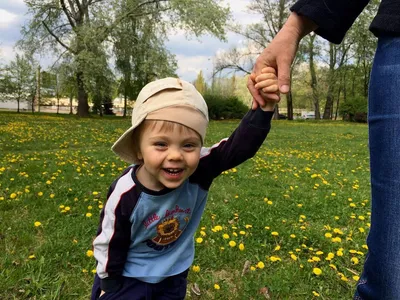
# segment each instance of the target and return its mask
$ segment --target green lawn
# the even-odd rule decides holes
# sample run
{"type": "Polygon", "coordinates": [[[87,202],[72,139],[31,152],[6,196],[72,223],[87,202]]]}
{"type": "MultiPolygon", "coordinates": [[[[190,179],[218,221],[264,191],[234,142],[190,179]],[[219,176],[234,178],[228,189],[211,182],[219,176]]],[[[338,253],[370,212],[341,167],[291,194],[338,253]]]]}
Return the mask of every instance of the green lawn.
{"type": "MultiPolygon", "coordinates": [[[[351,299],[367,251],[365,243],[370,221],[369,166],[366,125],[337,122],[304,122],[274,121],[268,139],[253,159],[223,174],[214,182],[197,236],[195,267],[189,274],[189,292],[193,283],[197,283],[201,291],[201,299],[266,299],[259,291],[266,286],[272,299],[351,299]],[[251,265],[242,277],[242,270],[247,260],[251,265]]],[[[79,119],[69,116],[0,113],[0,276],[0,299],[89,299],[95,261],[89,250],[97,228],[99,214],[109,185],[126,165],[111,152],[110,147],[116,139],[130,124],[130,119],[110,118],[79,119]]],[[[210,145],[229,135],[239,121],[211,122],[205,144],[210,145]]]]}

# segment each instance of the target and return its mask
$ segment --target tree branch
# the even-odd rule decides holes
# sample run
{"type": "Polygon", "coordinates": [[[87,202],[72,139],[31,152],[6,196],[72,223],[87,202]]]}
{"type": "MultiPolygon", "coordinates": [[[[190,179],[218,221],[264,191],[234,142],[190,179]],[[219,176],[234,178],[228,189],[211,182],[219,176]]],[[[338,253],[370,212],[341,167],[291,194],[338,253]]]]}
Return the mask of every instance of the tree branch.
{"type": "Polygon", "coordinates": [[[72,50],[72,49],[62,42],[59,37],[55,35],[52,31],[43,20],[42,22],[43,26],[44,26],[49,33],[49,34],[55,38],[57,42],[67,50],[73,54],[77,55],[77,52],[72,50]]]}
{"type": "Polygon", "coordinates": [[[68,19],[68,20],[73,28],[77,27],[76,26],[76,23],[71,17],[70,13],[67,8],[65,4],[65,1],[64,0],[60,0],[61,5],[64,12],[68,19]]]}

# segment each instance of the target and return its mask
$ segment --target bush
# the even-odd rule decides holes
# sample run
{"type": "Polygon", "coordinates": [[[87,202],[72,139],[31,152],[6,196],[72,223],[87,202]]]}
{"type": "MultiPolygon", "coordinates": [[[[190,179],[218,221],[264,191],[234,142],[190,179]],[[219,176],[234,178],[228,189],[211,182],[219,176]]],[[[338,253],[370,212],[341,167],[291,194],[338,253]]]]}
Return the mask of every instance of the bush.
{"type": "Polygon", "coordinates": [[[344,120],[346,120],[356,122],[367,122],[367,100],[365,97],[361,96],[354,96],[356,97],[346,99],[346,100],[342,105],[340,109],[340,111],[342,115],[344,120]]]}
{"type": "Polygon", "coordinates": [[[239,100],[237,96],[226,96],[215,94],[205,94],[204,98],[207,104],[209,113],[209,118],[214,120],[229,119],[241,119],[246,113],[250,109],[246,105],[239,100]]]}

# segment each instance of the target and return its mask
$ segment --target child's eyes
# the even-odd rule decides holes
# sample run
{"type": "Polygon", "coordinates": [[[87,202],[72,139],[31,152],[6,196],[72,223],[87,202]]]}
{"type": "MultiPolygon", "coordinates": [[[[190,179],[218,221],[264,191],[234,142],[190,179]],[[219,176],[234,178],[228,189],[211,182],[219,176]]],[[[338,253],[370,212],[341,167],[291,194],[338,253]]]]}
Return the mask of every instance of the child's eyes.
{"type": "Polygon", "coordinates": [[[159,148],[162,148],[167,147],[167,144],[163,142],[155,142],[154,145],[155,146],[159,148]]]}
{"type": "Polygon", "coordinates": [[[184,149],[188,151],[191,151],[198,147],[200,147],[196,144],[192,143],[188,143],[184,145],[184,149]]]}

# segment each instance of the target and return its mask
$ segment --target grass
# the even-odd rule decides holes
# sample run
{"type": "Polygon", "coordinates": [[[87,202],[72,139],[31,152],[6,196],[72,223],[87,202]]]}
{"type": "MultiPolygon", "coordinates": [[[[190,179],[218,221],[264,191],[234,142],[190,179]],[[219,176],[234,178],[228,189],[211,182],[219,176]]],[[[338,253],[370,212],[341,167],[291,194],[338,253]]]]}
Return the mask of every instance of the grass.
{"type": "MultiPolygon", "coordinates": [[[[196,257],[189,278],[189,292],[194,282],[200,287],[201,299],[266,299],[259,290],[267,286],[271,299],[351,299],[367,251],[365,242],[369,227],[370,204],[369,167],[366,125],[337,122],[304,122],[274,121],[270,135],[255,157],[234,169],[224,172],[213,184],[206,209],[196,237],[196,257]],[[242,276],[243,267],[248,260],[249,270],[242,276]]],[[[129,120],[117,118],[99,118],[83,119],[67,116],[0,113],[0,252],[0,299],[89,299],[95,261],[89,250],[97,228],[100,209],[104,203],[108,185],[127,166],[110,151],[111,145],[129,125],[129,120]]],[[[211,122],[205,144],[211,145],[229,134],[237,126],[238,121],[211,122]]],[[[195,295],[188,293],[188,298],[197,299],[195,295]]]]}

